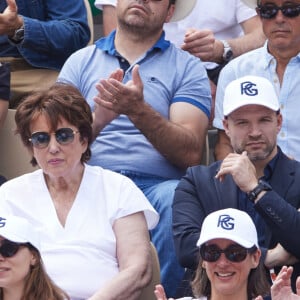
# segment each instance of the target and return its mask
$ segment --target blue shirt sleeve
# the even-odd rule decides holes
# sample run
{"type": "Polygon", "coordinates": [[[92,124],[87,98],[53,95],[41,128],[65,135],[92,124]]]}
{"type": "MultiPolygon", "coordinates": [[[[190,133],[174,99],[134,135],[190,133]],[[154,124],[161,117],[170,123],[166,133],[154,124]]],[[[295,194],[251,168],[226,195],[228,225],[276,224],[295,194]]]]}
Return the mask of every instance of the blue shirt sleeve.
{"type": "MultiPolygon", "coordinates": [[[[67,58],[75,51],[87,45],[90,38],[90,32],[87,19],[87,13],[84,1],[72,0],[64,1],[49,0],[45,1],[31,1],[28,5],[23,2],[23,6],[20,5],[19,14],[23,16],[25,32],[24,39],[22,43],[16,45],[21,55],[33,66],[55,69],[59,70],[67,58]]],[[[22,1],[20,0],[17,5],[22,4],[22,1]]]]}

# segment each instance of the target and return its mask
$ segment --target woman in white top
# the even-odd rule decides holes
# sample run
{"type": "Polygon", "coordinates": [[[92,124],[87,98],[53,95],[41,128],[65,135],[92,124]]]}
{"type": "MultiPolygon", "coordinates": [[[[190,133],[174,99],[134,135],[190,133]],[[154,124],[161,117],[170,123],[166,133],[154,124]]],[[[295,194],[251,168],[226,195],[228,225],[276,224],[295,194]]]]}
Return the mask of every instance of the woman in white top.
{"type": "Polygon", "coordinates": [[[17,130],[24,144],[32,155],[31,163],[40,167],[37,171],[18,177],[3,184],[0,189],[0,213],[9,213],[28,218],[41,233],[41,253],[48,273],[55,283],[68,293],[71,299],[107,300],[112,299],[136,299],[151,278],[150,246],[148,229],[152,228],[158,223],[158,215],[140,190],[127,178],[119,174],[97,167],[93,167],[86,164],[91,155],[90,146],[93,140],[92,127],[92,114],[88,104],[76,88],[65,84],[55,84],[47,91],[35,92],[28,96],[18,107],[16,113],[17,130]]]}
{"type": "MultiPolygon", "coordinates": [[[[248,214],[242,211],[232,208],[228,208],[211,213],[204,219],[199,239],[197,245],[200,249],[200,259],[195,278],[192,284],[193,293],[199,300],[203,300],[207,299],[212,300],[247,300],[254,299],[260,295],[266,296],[269,292],[269,286],[263,264],[260,262],[261,252],[258,246],[256,227],[248,214]]],[[[158,285],[155,291],[157,300],[167,300],[162,286],[158,285]]],[[[193,298],[185,297],[180,300],[188,300],[193,298]]]]}

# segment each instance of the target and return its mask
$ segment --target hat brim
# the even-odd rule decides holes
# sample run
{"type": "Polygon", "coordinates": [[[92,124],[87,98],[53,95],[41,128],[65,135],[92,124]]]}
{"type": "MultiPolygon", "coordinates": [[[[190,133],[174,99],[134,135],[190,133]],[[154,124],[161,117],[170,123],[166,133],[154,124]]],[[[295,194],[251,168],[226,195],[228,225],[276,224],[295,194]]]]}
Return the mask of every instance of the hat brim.
{"type": "Polygon", "coordinates": [[[29,243],[37,249],[40,249],[40,241],[38,232],[29,221],[24,218],[16,216],[10,215],[6,217],[0,217],[0,221],[2,226],[0,226],[0,236],[6,239],[16,243],[29,243]]]}
{"type": "Polygon", "coordinates": [[[206,238],[204,237],[203,239],[199,239],[197,243],[197,247],[199,247],[199,248],[204,244],[214,239],[223,239],[230,240],[238,244],[243,247],[248,248],[252,248],[250,247],[257,246],[258,248],[258,245],[252,243],[247,240],[233,236],[230,234],[216,234],[216,235],[212,237],[212,236],[206,238]]]}
{"type": "Polygon", "coordinates": [[[257,0],[243,0],[241,1],[249,7],[255,9],[257,6],[257,0]]]}
{"type": "Polygon", "coordinates": [[[1,236],[6,239],[12,242],[19,243],[29,243],[33,246],[39,251],[40,251],[40,243],[37,239],[36,237],[31,237],[30,242],[28,239],[24,239],[24,238],[15,234],[11,232],[1,232],[0,235],[1,236]]]}
{"type": "Polygon", "coordinates": [[[175,8],[174,13],[172,17],[169,22],[175,22],[179,21],[183,19],[189,15],[193,9],[195,5],[197,0],[176,0],[175,3],[175,8]]]}
{"type": "Polygon", "coordinates": [[[276,112],[280,110],[279,106],[271,105],[273,104],[267,105],[262,104],[264,100],[265,99],[256,99],[255,101],[251,101],[242,103],[240,101],[239,105],[236,105],[236,107],[231,107],[231,109],[227,110],[224,111],[224,117],[226,117],[230,115],[233,112],[245,106],[251,105],[255,105],[260,106],[267,108],[276,112]]]}
{"type": "Polygon", "coordinates": [[[19,243],[27,243],[28,241],[10,232],[1,232],[0,235],[1,236],[6,239],[12,242],[19,243]]]}

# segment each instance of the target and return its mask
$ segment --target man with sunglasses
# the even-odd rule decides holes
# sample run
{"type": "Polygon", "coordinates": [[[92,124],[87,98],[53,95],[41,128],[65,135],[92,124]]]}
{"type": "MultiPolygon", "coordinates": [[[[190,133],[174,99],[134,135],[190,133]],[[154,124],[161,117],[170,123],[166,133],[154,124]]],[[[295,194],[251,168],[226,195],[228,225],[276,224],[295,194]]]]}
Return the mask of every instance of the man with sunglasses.
{"type": "Polygon", "coordinates": [[[223,159],[228,153],[232,152],[232,148],[229,139],[224,131],[222,123],[223,114],[222,109],[225,88],[229,82],[237,78],[250,74],[265,77],[271,81],[279,98],[280,107],[283,118],[283,125],[278,136],[278,144],[289,157],[300,160],[300,129],[297,116],[295,114],[298,110],[298,104],[300,89],[300,76],[298,76],[300,68],[300,0],[243,0],[248,6],[255,7],[257,12],[261,19],[264,32],[267,38],[267,41],[264,47],[249,52],[231,61],[222,71],[220,75],[216,97],[215,116],[213,124],[218,130],[218,141],[215,148],[216,160],[223,159]]]}
{"type": "MultiPolygon", "coordinates": [[[[173,207],[173,227],[175,246],[181,265],[191,270],[189,275],[196,269],[198,261],[197,250],[195,245],[204,217],[213,211],[229,207],[237,208],[246,212],[251,216],[257,228],[260,246],[262,250],[265,266],[270,270],[274,268],[276,273],[285,264],[294,264],[293,285],[294,287],[296,277],[300,274],[300,239],[298,238],[300,230],[300,184],[300,163],[287,157],[277,145],[277,135],[280,131],[283,123],[279,104],[275,90],[270,82],[266,78],[255,76],[245,76],[231,82],[226,88],[223,106],[224,117],[223,124],[235,153],[229,153],[223,161],[216,162],[209,166],[198,166],[189,168],[176,189],[173,207]]],[[[231,224],[227,222],[227,227],[231,224]]]]}

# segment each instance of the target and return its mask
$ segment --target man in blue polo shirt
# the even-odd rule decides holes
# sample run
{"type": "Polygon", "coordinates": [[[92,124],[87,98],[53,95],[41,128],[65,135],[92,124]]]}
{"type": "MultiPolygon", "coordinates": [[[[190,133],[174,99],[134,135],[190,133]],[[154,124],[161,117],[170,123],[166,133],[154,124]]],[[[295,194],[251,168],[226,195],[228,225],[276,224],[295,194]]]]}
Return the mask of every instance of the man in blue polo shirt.
{"type": "Polygon", "coordinates": [[[190,12],[194,4],[194,0],[177,0],[176,5],[171,0],[148,1],[119,0],[117,6],[118,27],[108,37],[98,40],[95,45],[81,50],[73,54],[64,65],[58,80],[70,83],[78,87],[94,111],[94,130],[95,140],[92,147],[92,157],[89,164],[98,165],[119,172],[131,178],[143,191],[160,216],[160,221],[157,227],[151,231],[151,238],[158,252],[161,268],[161,275],[168,297],[174,296],[177,286],[183,275],[183,270],[178,264],[174,249],[172,234],[172,211],[171,207],[175,188],[187,167],[200,163],[207,130],[211,103],[209,83],[206,72],[200,60],[174,46],[164,39],[163,24],[171,19],[173,14],[182,18],[190,12]]]}

